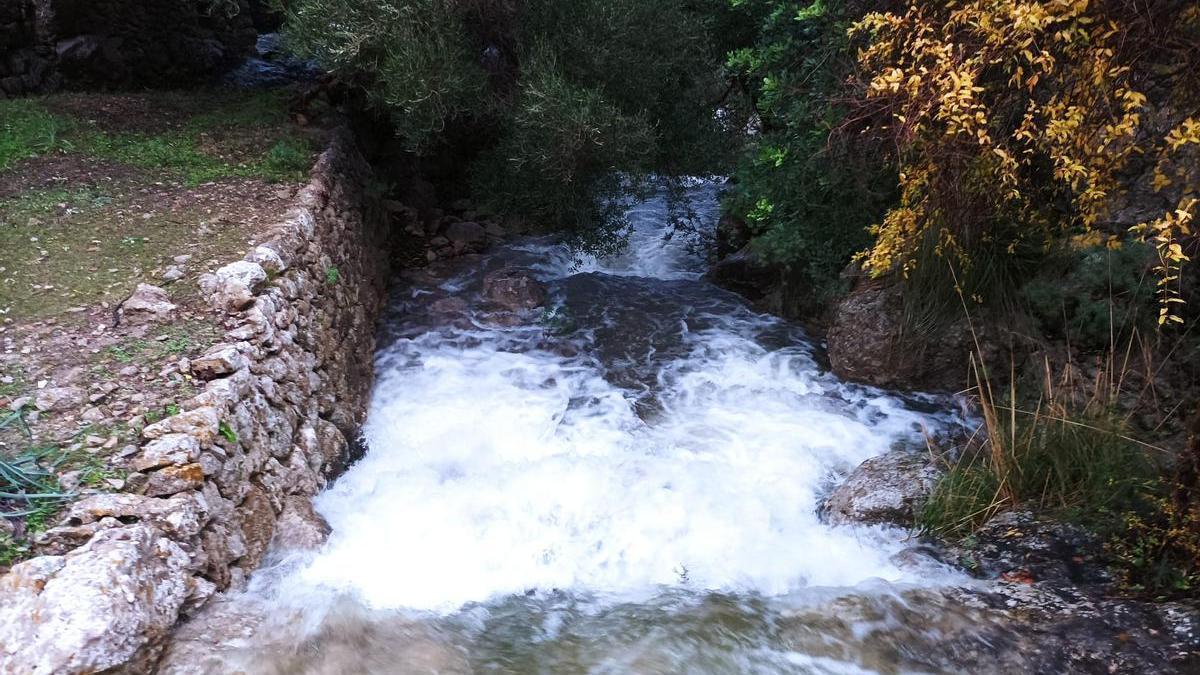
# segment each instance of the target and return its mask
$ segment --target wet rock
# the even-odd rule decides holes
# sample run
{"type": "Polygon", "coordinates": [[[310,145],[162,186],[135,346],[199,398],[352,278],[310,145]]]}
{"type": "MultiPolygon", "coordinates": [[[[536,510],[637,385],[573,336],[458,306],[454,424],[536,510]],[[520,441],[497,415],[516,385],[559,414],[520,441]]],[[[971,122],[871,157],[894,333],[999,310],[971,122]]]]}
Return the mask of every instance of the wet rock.
{"type": "Polygon", "coordinates": [[[465,313],[469,308],[468,303],[463,299],[457,296],[442,298],[432,303],[429,308],[430,313],[441,316],[453,316],[465,313]]]}
{"type": "Polygon", "coordinates": [[[314,508],[310,498],[292,495],[285,499],[283,509],[275,526],[273,545],[281,551],[298,550],[316,550],[324,544],[332,530],[323,517],[314,508]]]}
{"type": "Polygon", "coordinates": [[[751,251],[748,245],[740,250],[725,257],[712,267],[706,275],[706,279],[718,286],[739,294],[751,300],[761,300],[771,293],[775,286],[779,282],[780,274],[777,268],[762,261],[758,255],[751,251]]]}
{"type": "Polygon", "coordinates": [[[544,287],[525,272],[507,268],[487,274],[483,281],[483,294],[486,299],[504,309],[511,311],[532,309],[543,305],[547,299],[544,287]]]}
{"type": "Polygon", "coordinates": [[[444,234],[456,251],[464,251],[479,252],[486,246],[487,234],[484,227],[475,222],[465,221],[451,223],[445,229],[444,234]]]}
{"type": "Polygon", "coordinates": [[[245,546],[245,554],[239,564],[247,570],[256,569],[266,552],[275,530],[276,514],[266,493],[260,487],[254,486],[249,489],[245,498],[237,511],[238,520],[245,546]]]}
{"type": "Polygon", "coordinates": [[[35,400],[35,407],[42,412],[61,412],[78,409],[86,402],[87,394],[83,388],[71,386],[72,387],[63,387],[47,388],[37,393],[35,400]]]}
{"type": "Polygon", "coordinates": [[[716,252],[718,259],[724,259],[739,252],[745,251],[752,238],[752,234],[749,227],[745,221],[730,214],[725,214],[719,220],[716,231],[716,252]]]}
{"type": "Polygon", "coordinates": [[[187,554],[176,544],[150,526],[138,525],[99,532],[88,544],[63,556],[43,556],[14,566],[10,573],[0,578],[0,660],[6,672],[38,674],[81,673],[98,672],[122,666],[135,671],[149,669],[190,592],[187,554]]]}
{"type": "Polygon", "coordinates": [[[1064,587],[1077,585],[1102,584],[1111,581],[1105,569],[1103,547],[1090,533],[1076,525],[1039,518],[1028,512],[1016,511],[998,514],[969,537],[949,546],[945,557],[976,576],[992,579],[998,578],[1018,583],[1035,583],[1048,582],[1064,587]]]}
{"type": "Polygon", "coordinates": [[[170,300],[166,291],[161,288],[147,284],[141,282],[135,289],[132,295],[123,302],[118,310],[123,323],[134,324],[168,321],[174,317],[177,308],[170,300]]]}
{"type": "Polygon", "coordinates": [[[850,474],[845,481],[833,491],[822,507],[825,518],[831,524],[859,523],[872,524],[886,523],[908,527],[913,525],[915,518],[945,471],[933,462],[929,456],[902,450],[897,450],[865,461],[850,474]]]}
{"type": "Polygon", "coordinates": [[[214,306],[227,311],[238,311],[253,303],[256,292],[267,279],[267,273],[261,265],[255,262],[242,260],[225,265],[212,274],[201,275],[200,283],[202,290],[210,295],[214,306]]]}

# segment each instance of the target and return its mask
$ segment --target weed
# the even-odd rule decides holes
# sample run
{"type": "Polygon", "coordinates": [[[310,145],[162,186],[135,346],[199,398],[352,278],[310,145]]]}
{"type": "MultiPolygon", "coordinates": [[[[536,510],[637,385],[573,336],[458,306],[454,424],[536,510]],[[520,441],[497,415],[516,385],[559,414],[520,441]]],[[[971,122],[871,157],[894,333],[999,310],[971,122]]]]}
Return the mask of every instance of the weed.
{"type": "Polygon", "coordinates": [[[162,351],[167,354],[178,355],[186,353],[191,347],[191,341],[189,337],[185,336],[177,336],[168,339],[162,343],[162,351]]]}
{"type": "Polygon", "coordinates": [[[229,443],[238,443],[238,436],[235,430],[226,422],[221,422],[219,426],[219,432],[229,443]]]}
{"type": "Polygon", "coordinates": [[[311,168],[312,152],[307,142],[297,137],[288,136],[278,141],[267,151],[266,156],[261,165],[263,175],[274,180],[301,180],[307,170],[311,168]]]}
{"type": "Polygon", "coordinates": [[[0,171],[4,171],[19,160],[43,154],[65,147],[63,135],[71,126],[68,121],[45,110],[37,101],[29,99],[0,100],[0,171]]]}
{"type": "Polygon", "coordinates": [[[145,352],[149,345],[147,341],[143,339],[131,339],[121,344],[109,347],[108,352],[113,359],[120,363],[126,364],[132,362],[140,355],[145,352]]]}
{"type": "Polygon", "coordinates": [[[335,266],[326,267],[325,274],[325,280],[327,284],[334,285],[338,283],[341,277],[339,269],[335,266]]]}

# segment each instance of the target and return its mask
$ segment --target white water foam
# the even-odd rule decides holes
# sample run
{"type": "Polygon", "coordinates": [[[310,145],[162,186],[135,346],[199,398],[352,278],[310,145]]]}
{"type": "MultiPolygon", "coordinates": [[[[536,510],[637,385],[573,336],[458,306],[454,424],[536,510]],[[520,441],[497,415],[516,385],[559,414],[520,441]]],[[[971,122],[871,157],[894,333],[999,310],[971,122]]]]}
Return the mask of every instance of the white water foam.
{"type": "MultiPolygon", "coordinates": [[[[879,528],[830,528],[819,521],[815,507],[830,477],[919,434],[921,424],[937,424],[878,391],[845,385],[819,369],[804,344],[770,350],[752,337],[777,321],[742,311],[697,332],[684,331],[685,356],[666,360],[655,375],[660,412],[645,420],[636,413],[632,393],[611,384],[594,358],[513,346],[536,343],[537,327],[431,331],[396,341],[379,354],[377,383],[364,433],[371,452],[317,500],[317,506],[334,530],[325,548],[286,580],[279,595],[352,594],[372,608],[453,612],[466,605],[531,592],[561,591],[616,600],[647,598],[667,587],[777,595],[808,587],[852,587],[871,580],[918,581],[889,558],[904,546],[903,533],[879,528]]],[[[588,267],[631,276],[691,278],[695,263],[678,250],[590,263],[588,267]]],[[[524,247],[551,261],[562,249],[538,244],[524,247]]],[[[543,274],[567,274],[549,263],[543,274]]]]}

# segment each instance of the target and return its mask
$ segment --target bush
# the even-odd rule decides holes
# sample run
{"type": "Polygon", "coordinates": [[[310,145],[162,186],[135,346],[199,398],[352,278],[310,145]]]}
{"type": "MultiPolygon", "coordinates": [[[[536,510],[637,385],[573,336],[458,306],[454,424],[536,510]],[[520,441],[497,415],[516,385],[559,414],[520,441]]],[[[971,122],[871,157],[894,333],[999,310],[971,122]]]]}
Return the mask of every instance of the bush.
{"type": "Polygon", "coordinates": [[[641,192],[651,176],[710,172],[719,167],[730,138],[712,112],[721,84],[712,23],[724,2],[676,0],[648,3],[637,0],[528,0],[519,4],[505,0],[300,0],[288,3],[287,38],[296,49],[363,89],[374,106],[388,117],[409,148],[417,152],[448,151],[460,155],[478,201],[491,202],[548,229],[567,229],[587,248],[604,249],[619,243],[623,222],[613,199],[641,192]]]}
{"type": "Polygon", "coordinates": [[[1132,331],[1153,328],[1154,307],[1153,249],[1144,243],[1136,241],[1118,242],[1108,246],[1083,245],[1070,246],[1050,258],[1039,274],[1023,287],[1021,296],[1042,333],[1048,337],[1066,340],[1075,347],[1088,351],[1104,351],[1132,331]]]}
{"type": "Polygon", "coordinates": [[[871,245],[867,227],[879,217],[894,197],[895,175],[886,162],[878,162],[876,153],[835,132],[845,118],[843,82],[854,64],[846,32],[851,14],[840,0],[817,0],[811,4],[791,2],[741,3],[741,10],[758,25],[751,45],[732,52],[727,63],[746,93],[746,101],[761,125],[761,133],[738,165],[725,209],[749,222],[756,236],[754,246],[766,259],[790,265],[825,294],[835,290],[839,274],[854,254],[871,245]]]}

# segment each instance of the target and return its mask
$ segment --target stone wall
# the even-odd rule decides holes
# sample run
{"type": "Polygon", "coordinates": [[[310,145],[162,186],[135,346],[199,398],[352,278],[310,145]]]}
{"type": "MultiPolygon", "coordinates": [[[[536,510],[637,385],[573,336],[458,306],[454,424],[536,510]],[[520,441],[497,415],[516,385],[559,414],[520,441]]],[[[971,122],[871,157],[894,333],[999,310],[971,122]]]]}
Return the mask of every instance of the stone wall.
{"type": "Polygon", "coordinates": [[[275,26],[278,21],[259,0],[5,0],[0,3],[0,97],[12,97],[53,90],[61,85],[73,88],[177,87],[207,80],[226,72],[253,53],[258,28],[275,26]]]}
{"type": "Polygon", "coordinates": [[[247,0],[238,0],[229,6],[222,0],[156,0],[149,2],[138,0],[35,0],[49,8],[49,31],[54,35],[59,69],[66,85],[72,87],[134,86],[165,87],[180,86],[210,77],[231,68],[252,51],[257,35],[247,0]]]}
{"type": "Polygon", "coordinates": [[[225,341],[187,365],[204,390],[181,406],[181,412],[144,428],[142,445],[122,460],[131,472],[126,493],[93,495],[71,506],[60,526],[46,533],[40,543],[44,555],[18,565],[0,580],[0,673],[79,673],[121,668],[137,673],[150,670],[173,626],[220,590],[237,586],[258,566],[274,536],[306,537],[319,544],[327,530],[311,506],[311,497],[352,458],[354,439],[365,414],[373,373],[375,322],[385,300],[389,248],[387,218],[364,194],[369,169],[348,133],[340,132],[320,159],[292,214],[244,258],[201,278],[201,287],[216,308],[227,312],[225,341]]]}
{"type": "Polygon", "coordinates": [[[44,14],[40,16],[34,0],[6,0],[0,3],[0,99],[38,93],[56,88],[59,82],[54,49],[47,34],[44,14]]]}

